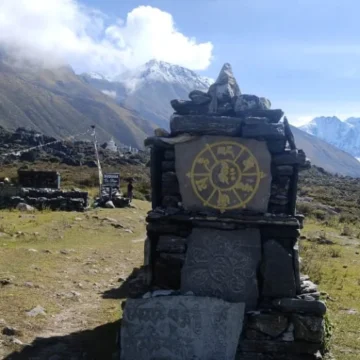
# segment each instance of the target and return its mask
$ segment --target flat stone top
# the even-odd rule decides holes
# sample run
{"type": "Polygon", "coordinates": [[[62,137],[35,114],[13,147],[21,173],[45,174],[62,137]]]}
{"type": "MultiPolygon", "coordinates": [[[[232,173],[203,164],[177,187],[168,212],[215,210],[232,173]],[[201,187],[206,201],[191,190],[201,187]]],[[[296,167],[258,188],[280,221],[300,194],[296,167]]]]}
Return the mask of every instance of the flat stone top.
{"type": "Polygon", "coordinates": [[[221,214],[217,214],[209,212],[194,212],[178,209],[174,209],[174,211],[168,212],[159,208],[160,209],[151,210],[146,218],[147,222],[166,221],[184,223],[190,223],[198,221],[210,222],[219,221],[226,223],[248,224],[261,225],[275,225],[288,226],[298,228],[300,228],[300,223],[296,217],[288,215],[277,215],[268,213],[263,215],[255,214],[244,214],[237,212],[233,212],[221,214]]]}

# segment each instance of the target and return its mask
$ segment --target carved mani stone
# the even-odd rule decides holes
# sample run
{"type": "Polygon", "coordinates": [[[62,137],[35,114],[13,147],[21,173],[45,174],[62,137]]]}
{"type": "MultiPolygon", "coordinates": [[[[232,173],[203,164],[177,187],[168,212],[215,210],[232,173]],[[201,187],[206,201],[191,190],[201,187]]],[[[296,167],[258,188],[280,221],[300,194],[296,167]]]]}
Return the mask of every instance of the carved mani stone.
{"type": "Polygon", "coordinates": [[[244,314],[244,303],[232,304],[219,299],[189,296],[163,296],[146,299],[128,299],[124,311],[121,332],[121,360],[147,360],[151,359],[174,360],[234,360],[239,338],[241,333],[244,314]]]}
{"type": "Polygon", "coordinates": [[[256,140],[218,136],[203,136],[198,139],[175,145],[176,173],[180,188],[183,206],[188,209],[193,210],[216,209],[222,212],[229,210],[238,210],[245,209],[260,212],[267,212],[270,194],[271,176],[271,158],[265,142],[256,140]]]}
{"type": "Polygon", "coordinates": [[[208,229],[194,229],[188,240],[188,248],[185,263],[182,269],[181,280],[181,291],[184,293],[191,290],[195,295],[202,296],[207,296],[220,298],[232,302],[245,302],[248,310],[256,308],[258,297],[257,270],[261,257],[261,244],[260,233],[258,229],[248,229],[232,231],[208,229]]]}

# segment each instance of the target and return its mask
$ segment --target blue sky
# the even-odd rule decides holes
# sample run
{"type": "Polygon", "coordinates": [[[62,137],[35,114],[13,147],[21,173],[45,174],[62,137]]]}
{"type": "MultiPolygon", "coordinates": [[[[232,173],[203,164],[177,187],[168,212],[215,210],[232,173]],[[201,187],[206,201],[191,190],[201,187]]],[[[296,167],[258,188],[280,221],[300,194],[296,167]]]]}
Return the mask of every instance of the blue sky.
{"type": "Polygon", "coordinates": [[[191,0],[155,0],[151,1],[121,0],[86,0],[85,3],[120,18],[125,18],[127,13],[140,5],[151,5],[169,13],[173,16],[177,29],[187,36],[196,38],[198,42],[211,42],[213,46],[213,59],[208,69],[198,72],[215,78],[224,61],[231,63],[239,84],[243,93],[252,93],[267,97],[272,101],[273,107],[281,107],[288,113],[292,121],[298,123],[317,115],[360,116],[360,25],[359,21],[360,1],[356,0],[191,0]]]}
{"type": "Polygon", "coordinates": [[[77,71],[97,71],[111,75],[127,68],[135,67],[155,57],[191,68],[201,74],[215,78],[224,62],[229,62],[232,66],[242,92],[266,97],[270,99],[274,108],[283,108],[293,124],[301,124],[316,116],[338,116],[343,119],[352,116],[360,117],[360,27],[359,22],[360,0],[150,0],[146,1],[130,0],[0,0],[0,45],[14,45],[29,57],[39,57],[44,62],[68,62],[77,71]]]}

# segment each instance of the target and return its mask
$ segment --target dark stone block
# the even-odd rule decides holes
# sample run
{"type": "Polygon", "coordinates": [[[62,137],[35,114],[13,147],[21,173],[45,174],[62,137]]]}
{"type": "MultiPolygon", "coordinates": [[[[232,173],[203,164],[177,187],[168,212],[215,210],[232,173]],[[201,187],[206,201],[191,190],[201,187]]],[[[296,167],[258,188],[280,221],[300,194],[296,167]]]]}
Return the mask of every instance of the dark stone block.
{"type": "Polygon", "coordinates": [[[181,281],[181,273],[182,263],[172,263],[167,259],[160,258],[155,262],[154,271],[153,282],[154,286],[163,289],[168,289],[179,290],[181,281]]]}
{"type": "Polygon", "coordinates": [[[241,118],[254,117],[263,118],[267,118],[270,123],[278,123],[284,114],[284,113],[281,109],[277,109],[257,110],[251,109],[253,110],[241,111],[236,111],[236,116],[237,116],[241,118]]]}
{"type": "Polygon", "coordinates": [[[161,254],[160,252],[160,259],[162,259],[168,263],[175,266],[179,266],[182,267],[184,263],[185,259],[185,254],[178,254],[166,253],[162,252],[161,254]]]}
{"type": "Polygon", "coordinates": [[[157,222],[152,222],[147,225],[147,231],[151,233],[162,234],[167,234],[176,235],[182,237],[188,237],[191,232],[191,228],[185,225],[181,224],[176,224],[157,222]]]}
{"type": "Polygon", "coordinates": [[[265,353],[272,353],[291,354],[295,355],[304,354],[314,354],[323,348],[318,344],[300,341],[294,342],[285,342],[265,340],[241,340],[239,344],[240,351],[246,352],[265,353]]]}
{"type": "Polygon", "coordinates": [[[295,339],[305,341],[317,343],[322,343],[324,339],[324,319],[321,317],[310,316],[306,316],[294,314],[292,317],[292,321],[294,325],[294,329],[295,339]]]}
{"type": "Polygon", "coordinates": [[[318,357],[317,355],[301,354],[302,355],[287,354],[273,353],[271,354],[267,353],[267,354],[255,352],[239,352],[236,357],[235,360],[321,360],[322,357],[318,357]]]}
{"type": "Polygon", "coordinates": [[[179,202],[181,202],[181,197],[179,196],[169,195],[167,195],[162,198],[161,205],[165,208],[169,208],[167,207],[174,208],[178,207],[179,202]]]}
{"type": "Polygon", "coordinates": [[[270,198],[269,202],[272,204],[285,206],[286,205],[289,203],[289,200],[287,196],[285,195],[272,195],[270,198]]]}
{"type": "Polygon", "coordinates": [[[169,150],[165,150],[164,153],[164,159],[170,161],[175,159],[175,151],[173,150],[167,149],[169,150]]]}
{"type": "Polygon", "coordinates": [[[234,223],[230,223],[218,221],[209,222],[207,221],[196,220],[192,222],[194,227],[206,228],[210,228],[222,230],[235,230],[240,228],[241,227],[234,223]]]}
{"type": "Polygon", "coordinates": [[[269,204],[269,211],[270,213],[279,214],[288,214],[288,205],[281,205],[270,203],[269,204]]]}
{"type": "Polygon", "coordinates": [[[157,247],[157,251],[161,252],[172,253],[185,253],[186,250],[187,240],[186,238],[170,235],[162,235],[164,236],[160,236],[158,242],[157,247]]]}
{"type": "Polygon", "coordinates": [[[263,282],[262,295],[265,297],[292,297],[296,296],[296,288],[292,254],[287,251],[281,244],[274,240],[269,240],[263,245],[263,282]]]}
{"type": "Polygon", "coordinates": [[[279,310],[284,312],[291,313],[297,313],[312,314],[322,316],[326,313],[326,305],[321,301],[315,301],[317,300],[311,301],[306,300],[291,298],[285,298],[273,300],[272,305],[279,310]]]}
{"type": "Polygon", "coordinates": [[[241,128],[243,120],[238,118],[232,117],[222,116],[200,115],[190,115],[186,116],[182,115],[176,115],[176,114],[171,117],[170,126],[172,135],[176,135],[184,133],[195,135],[206,135],[241,136],[241,128]]]}
{"type": "Polygon", "coordinates": [[[272,124],[268,123],[258,124],[245,124],[242,129],[242,138],[259,138],[267,140],[276,139],[278,140],[285,139],[284,127],[283,124],[272,124]]]}
{"type": "Polygon", "coordinates": [[[291,240],[293,247],[296,237],[297,239],[300,235],[300,231],[298,229],[290,227],[283,226],[273,227],[267,226],[269,227],[262,227],[261,230],[262,238],[268,238],[266,239],[277,238],[275,239],[282,238],[289,238],[289,243],[291,240]]]}
{"type": "Polygon", "coordinates": [[[180,191],[179,187],[179,183],[176,175],[175,172],[167,172],[162,174],[162,178],[161,191],[163,196],[170,195],[179,195],[180,191]]]}
{"type": "Polygon", "coordinates": [[[249,340],[271,340],[272,338],[270,336],[263,333],[254,329],[247,328],[245,332],[245,338],[249,340]]]}
{"type": "Polygon", "coordinates": [[[303,151],[294,150],[290,150],[285,152],[281,154],[274,155],[272,158],[272,162],[276,165],[301,165],[301,166],[305,165],[306,159],[306,157],[303,151]]]}
{"type": "Polygon", "coordinates": [[[200,104],[198,104],[190,100],[179,100],[175,99],[170,101],[170,104],[177,114],[186,115],[195,114],[193,115],[200,114],[205,114],[209,112],[209,104],[204,103],[200,104]]]}
{"type": "Polygon", "coordinates": [[[278,140],[268,140],[267,142],[268,150],[273,154],[282,153],[285,149],[286,145],[286,141],[285,139],[282,139],[278,140]]]}
{"type": "Polygon", "coordinates": [[[256,330],[273,338],[280,336],[288,327],[288,318],[281,314],[268,314],[263,313],[259,314],[251,315],[248,318],[247,327],[250,329],[256,330]]]}
{"type": "Polygon", "coordinates": [[[290,165],[280,165],[276,166],[273,166],[272,169],[272,175],[275,176],[289,176],[293,175],[294,169],[294,167],[290,165]]]}
{"type": "Polygon", "coordinates": [[[176,162],[172,161],[164,160],[166,161],[162,161],[162,171],[164,172],[173,171],[171,172],[175,171],[175,163],[176,162]]]}

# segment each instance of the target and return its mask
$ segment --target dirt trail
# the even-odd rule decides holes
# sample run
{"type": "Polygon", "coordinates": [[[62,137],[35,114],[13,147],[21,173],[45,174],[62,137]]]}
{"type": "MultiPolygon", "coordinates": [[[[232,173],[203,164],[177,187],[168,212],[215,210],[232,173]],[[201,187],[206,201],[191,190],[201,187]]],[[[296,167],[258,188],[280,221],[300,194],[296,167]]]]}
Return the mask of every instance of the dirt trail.
{"type": "MultiPolygon", "coordinates": [[[[48,234],[43,239],[34,241],[25,233],[20,243],[20,237],[2,237],[0,243],[0,257],[6,260],[0,264],[0,280],[4,277],[12,279],[8,285],[0,287],[0,359],[64,360],[89,359],[107,360],[117,356],[118,345],[117,341],[120,324],[122,299],[126,296],[121,286],[132,270],[143,262],[143,245],[145,238],[145,225],[144,216],[149,207],[139,204],[140,209],[125,209],[118,212],[103,211],[83,217],[75,214],[50,214],[53,223],[49,223],[46,216],[38,215],[30,227],[28,221],[22,223],[18,228],[48,234]],[[39,305],[45,309],[46,316],[28,317],[25,312],[39,305]],[[1,330],[6,326],[19,330],[14,336],[1,335],[1,330]],[[117,228],[112,225],[114,221],[122,225],[117,228]]],[[[9,224],[15,220],[11,215],[8,220],[9,224]]]]}

